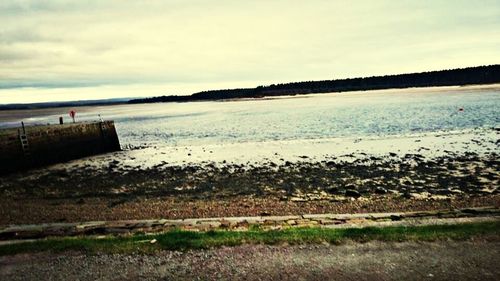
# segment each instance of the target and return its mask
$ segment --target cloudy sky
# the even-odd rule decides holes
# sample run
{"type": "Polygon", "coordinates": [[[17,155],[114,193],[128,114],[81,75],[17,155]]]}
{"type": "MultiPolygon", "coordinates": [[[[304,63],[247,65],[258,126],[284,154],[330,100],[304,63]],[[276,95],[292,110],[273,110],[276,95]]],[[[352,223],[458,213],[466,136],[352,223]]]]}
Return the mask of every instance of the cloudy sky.
{"type": "Polygon", "coordinates": [[[191,93],[198,90],[238,87],[250,87],[273,83],[403,73],[500,63],[500,0],[393,1],[273,0],[211,0],[182,0],[148,1],[122,0],[110,1],[100,0],[74,1],[52,0],[0,0],[0,103],[30,102],[148,96],[191,93]]]}

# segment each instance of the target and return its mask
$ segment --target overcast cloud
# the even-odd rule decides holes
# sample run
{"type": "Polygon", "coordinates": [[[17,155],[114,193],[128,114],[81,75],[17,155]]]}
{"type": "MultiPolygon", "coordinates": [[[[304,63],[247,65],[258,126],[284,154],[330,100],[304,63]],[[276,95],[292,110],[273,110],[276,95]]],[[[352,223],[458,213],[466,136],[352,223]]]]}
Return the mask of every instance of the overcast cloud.
{"type": "Polygon", "coordinates": [[[328,79],[422,71],[500,63],[500,1],[320,1],[239,1],[233,0],[201,1],[136,1],[130,0],[108,1],[20,1],[2,0],[0,6],[0,103],[107,98],[123,96],[149,96],[167,94],[188,94],[197,90],[237,87],[246,87],[281,82],[328,79]]]}

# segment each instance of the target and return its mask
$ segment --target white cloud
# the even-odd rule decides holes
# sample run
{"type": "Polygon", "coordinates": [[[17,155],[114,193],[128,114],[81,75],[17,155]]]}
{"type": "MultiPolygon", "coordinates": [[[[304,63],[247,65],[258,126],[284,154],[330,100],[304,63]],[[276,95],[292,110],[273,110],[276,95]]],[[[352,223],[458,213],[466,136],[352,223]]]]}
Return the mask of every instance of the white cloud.
{"type": "MultiPolygon", "coordinates": [[[[165,91],[185,92],[189,89],[197,89],[204,85],[220,85],[251,86],[265,83],[323,79],[418,71],[499,63],[500,51],[500,5],[494,1],[362,1],[140,1],[13,1],[0,1],[0,88],[0,103],[24,98],[39,92],[34,100],[51,100],[60,97],[40,88],[58,88],[106,85],[126,90],[126,85],[142,85],[150,90],[143,95],[157,95],[156,86],[165,87],[165,91]],[[11,89],[24,85],[34,86],[34,89],[11,89]]],[[[64,91],[76,99],[81,99],[83,91],[64,91]]],[[[98,96],[105,98],[115,95],[100,88],[98,96]]]]}

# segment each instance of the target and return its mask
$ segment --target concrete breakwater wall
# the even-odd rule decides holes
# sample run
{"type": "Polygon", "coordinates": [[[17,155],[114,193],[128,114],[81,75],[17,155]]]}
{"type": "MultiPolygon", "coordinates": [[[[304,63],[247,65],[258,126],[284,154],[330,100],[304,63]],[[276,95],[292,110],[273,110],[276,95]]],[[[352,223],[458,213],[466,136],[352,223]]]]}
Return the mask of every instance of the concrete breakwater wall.
{"type": "Polygon", "coordinates": [[[10,128],[0,130],[0,174],[4,174],[17,171],[21,171],[28,168],[61,162],[102,153],[120,150],[120,145],[113,121],[104,121],[102,122],[76,123],[57,125],[27,126],[24,128],[10,128]]]}

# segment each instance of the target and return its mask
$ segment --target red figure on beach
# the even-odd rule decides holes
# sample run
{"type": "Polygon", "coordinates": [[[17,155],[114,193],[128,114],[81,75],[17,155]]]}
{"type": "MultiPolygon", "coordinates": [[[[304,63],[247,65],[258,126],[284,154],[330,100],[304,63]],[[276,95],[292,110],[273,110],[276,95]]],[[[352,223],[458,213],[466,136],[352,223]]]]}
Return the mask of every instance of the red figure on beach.
{"type": "Polygon", "coordinates": [[[70,110],[69,114],[73,121],[74,124],[75,122],[76,111],[72,110],[70,110]]]}

